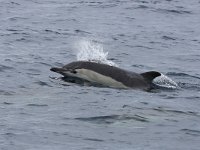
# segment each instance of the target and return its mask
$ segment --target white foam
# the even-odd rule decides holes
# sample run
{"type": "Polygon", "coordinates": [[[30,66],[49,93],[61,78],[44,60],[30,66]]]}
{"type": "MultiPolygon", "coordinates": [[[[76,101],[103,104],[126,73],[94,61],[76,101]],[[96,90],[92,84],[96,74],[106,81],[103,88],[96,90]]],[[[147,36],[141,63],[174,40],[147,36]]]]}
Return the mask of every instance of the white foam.
{"type": "Polygon", "coordinates": [[[174,89],[178,88],[178,84],[170,78],[167,76],[161,73],[161,76],[157,77],[153,80],[153,83],[161,87],[167,88],[174,89]]]}
{"type": "Polygon", "coordinates": [[[101,63],[110,65],[111,66],[117,66],[114,62],[107,59],[108,53],[109,52],[104,52],[103,46],[100,44],[96,42],[89,40],[81,40],[78,45],[77,48],[78,48],[77,59],[79,61],[89,61],[101,63]]]}

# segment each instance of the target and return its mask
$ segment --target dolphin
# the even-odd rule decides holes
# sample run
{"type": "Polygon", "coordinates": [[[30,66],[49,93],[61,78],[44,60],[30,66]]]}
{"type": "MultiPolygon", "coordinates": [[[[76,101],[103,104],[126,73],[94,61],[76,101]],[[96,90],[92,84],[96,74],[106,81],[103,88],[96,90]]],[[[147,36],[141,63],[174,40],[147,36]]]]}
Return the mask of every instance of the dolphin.
{"type": "Polygon", "coordinates": [[[125,89],[129,88],[147,90],[151,90],[154,86],[153,82],[152,84],[153,79],[161,75],[162,74],[156,71],[153,71],[141,73],[141,74],[129,71],[113,66],[112,66],[105,64],[87,61],[75,61],[66,65],[61,68],[58,68],[54,67],[50,69],[52,71],[60,74],[67,78],[69,77],[71,78],[75,78],[83,80],[105,86],[115,88],[125,88],[125,89]]]}

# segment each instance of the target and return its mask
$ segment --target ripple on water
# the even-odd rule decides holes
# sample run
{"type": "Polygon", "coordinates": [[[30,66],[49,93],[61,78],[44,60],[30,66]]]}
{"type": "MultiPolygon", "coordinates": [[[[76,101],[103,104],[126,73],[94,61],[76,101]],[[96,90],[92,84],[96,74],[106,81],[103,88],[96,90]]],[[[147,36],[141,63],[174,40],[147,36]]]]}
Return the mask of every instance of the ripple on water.
{"type": "Polygon", "coordinates": [[[74,118],[81,121],[92,122],[90,123],[101,124],[112,124],[116,122],[121,122],[128,121],[132,120],[142,122],[149,122],[148,119],[142,116],[138,115],[131,115],[133,116],[125,115],[109,115],[105,116],[100,116],[90,117],[86,117],[74,118]]]}
{"type": "Polygon", "coordinates": [[[187,115],[196,116],[200,116],[200,114],[197,112],[188,111],[176,110],[170,109],[166,109],[162,107],[156,107],[158,108],[153,108],[153,110],[154,110],[165,113],[171,113],[175,115],[179,114],[182,115],[187,115]]]}
{"type": "Polygon", "coordinates": [[[0,95],[11,96],[15,94],[15,92],[11,91],[0,90],[0,95]]]}
{"type": "Polygon", "coordinates": [[[36,81],[38,82],[34,82],[38,85],[43,86],[52,87],[49,83],[42,81],[36,81]]]}
{"type": "Polygon", "coordinates": [[[191,75],[184,73],[170,72],[169,72],[165,75],[175,76],[180,77],[184,77],[193,78],[200,79],[200,77],[192,75],[191,75]]]}
{"type": "Polygon", "coordinates": [[[4,105],[11,105],[15,103],[6,102],[3,102],[4,105]]]}
{"type": "Polygon", "coordinates": [[[83,140],[91,141],[98,142],[104,142],[104,140],[95,138],[83,138],[83,140]]]}
{"type": "Polygon", "coordinates": [[[9,132],[7,132],[3,134],[2,135],[10,137],[13,137],[17,135],[17,134],[9,132]]]}
{"type": "Polygon", "coordinates": [[[45,29],[44,31],[48,33],[58,34],[62,34],[60,32],[51,30],[49,29],[45,29]]]}
{"type": "Polygon", "coordinates": [[[38,104],[30,103],[32,104],[27,104],[27,106],[34,107],[47,107],[49,105],[45,104],[38,104]]]}
{"type": "Polygon", "coordinates": [[[41,71],[38,69],[32,68],[26,69],[27,73],[25,74],[30,75],[38,75],[36,76],[41,75],[41,71]]]}
{"type": "Polygon", "coordinates": [[[4,65],[0,65],[0,72],[3,72],[7,70],[13,70],[15,68],[8,66],[4,65]]]}
{"type": "Polygon", "coordinates": [[[191,11],[183,10],[169,9],[162,9],[161,8],[154,10],[154,11],[166,14],[177,14],[181,15],[186,14],[192,14],[192,12],[191,11]]]}
{"type": "Polygon", "coordinates": [[[74,33],[81,34],[93,34],[91,33],[90,32],[78,29],[74,30],[76,32],[74,33]]]}
{"type": "Polygon", "coordinates": [[[200,77],[192,75],[191,75],[184,73],[169,72],[168,74],[167,72],[167,75],[176,77],[180,80],[183,80],[177,84],[179,85],[178,86],[183,89],[191,90],[200,91],[200,83],[199,85],[200,81],[200,77]]]}
{"type": "Polygon", "coordinates": [[[169,36],[162,36],[162,39],[167,40],[176,40],[176,38],[169,36]]]}
{"type": "Polygon", "coordinates": [[[200,134],[200,131],[199,130],[189,129],[181,129],[180,131],[185,133],[186,134],[194,136],[198,136],[199,138],[200,134]]]}

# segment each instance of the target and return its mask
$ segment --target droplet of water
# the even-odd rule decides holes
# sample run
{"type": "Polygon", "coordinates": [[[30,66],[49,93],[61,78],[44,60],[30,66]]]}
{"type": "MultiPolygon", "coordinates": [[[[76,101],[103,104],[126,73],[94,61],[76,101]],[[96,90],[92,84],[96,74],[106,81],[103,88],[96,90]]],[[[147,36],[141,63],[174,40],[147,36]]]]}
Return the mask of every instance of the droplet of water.
{"type": "Polygon", "coordinates": [[[97,42],[90,40],[81,40],[78,45],[78,49],[77,58],[78,61],[88,61],[100,63],[107,64],[113,66],[118,66],[112,61],[107,59],[108,53],[109,52],[104,52],[103,46],[97,42]]]}

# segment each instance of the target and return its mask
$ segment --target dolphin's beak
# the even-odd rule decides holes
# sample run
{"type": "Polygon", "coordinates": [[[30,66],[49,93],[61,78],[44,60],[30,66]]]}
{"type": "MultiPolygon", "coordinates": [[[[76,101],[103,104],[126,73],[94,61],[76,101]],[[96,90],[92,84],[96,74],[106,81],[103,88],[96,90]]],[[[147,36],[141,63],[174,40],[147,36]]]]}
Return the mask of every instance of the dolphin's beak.
{"type": "Polygon", "coordinates": [[[56,68],[54,67],[50,69],[51,71],[59,73],[61,73],[65,70],[62,68],[56,68]]]}

